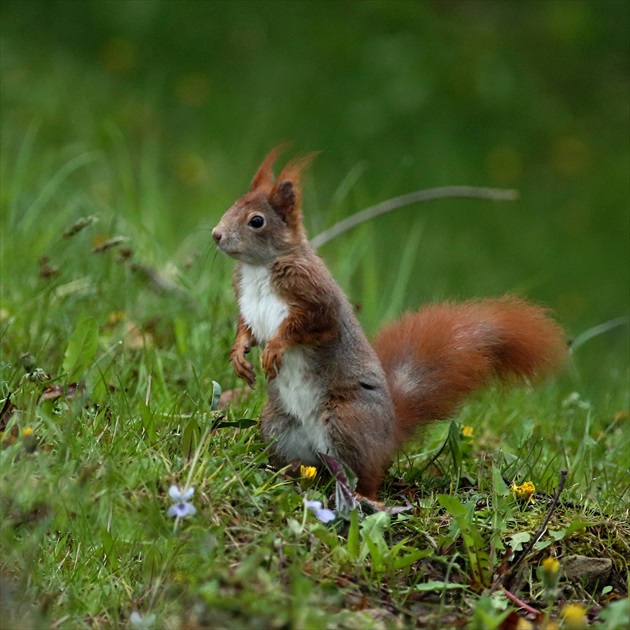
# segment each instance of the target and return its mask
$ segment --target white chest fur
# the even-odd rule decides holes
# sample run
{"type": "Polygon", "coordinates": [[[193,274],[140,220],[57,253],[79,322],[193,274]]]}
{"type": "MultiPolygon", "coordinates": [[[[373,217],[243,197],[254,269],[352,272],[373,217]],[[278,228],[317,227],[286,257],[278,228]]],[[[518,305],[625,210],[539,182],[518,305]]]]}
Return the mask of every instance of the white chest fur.
{"type": "Polygon", "coordinates": [[[276,334],[281,324],[289,312],[288,304],[273,291],[270,272],[266,267],[241,264],[239,308],[242,316],[250,328],[259,344],[263,346],[276,334]]]}
{"type": "MultiPolygon", "coordinates": [[[[293,346],[286,350],[282,359],[282,367],[275,381],[281,404],[284,410],[299,421],[300,425],[277,425],[283,427],[275,436],[278,447],[288,461],[299,460],[305,463],[319,463],[316,456],[317,452],[330,452],[330,442],[321,417],[321,407],[324,393],[321,381],[312,364],[313,360],[308,349],[300,346],[293,346]]],[[[242,316],[261,346],[274,337],[289,312],[289,305],[273,291],[269,269],[265,267],[240,264],[239,308],[242,316]]]]}

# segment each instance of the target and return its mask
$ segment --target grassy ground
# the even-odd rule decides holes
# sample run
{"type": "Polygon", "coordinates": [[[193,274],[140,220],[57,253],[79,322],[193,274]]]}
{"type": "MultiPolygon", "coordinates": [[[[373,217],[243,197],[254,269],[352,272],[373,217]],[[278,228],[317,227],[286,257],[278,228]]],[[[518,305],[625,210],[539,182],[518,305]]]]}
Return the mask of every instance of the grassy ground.
{"type": "Polygon", "coordinates": [[[267,627],[272,628],[521,627],[502,586],[546,615],[539,627],[571,627],[571,612],[609,629],[627,627],[628,558],[630,550],[628,376],[628,283],[627,6],[620,2],[548,2],[534,16],[524,3],[341,3],[334,5],[274,3],[76,3],[2,2],[0,313],[1,627],[267,627]],[[244,190],[258,160],[276,142],[290,136],[304,150],[326,148],[306,185],[306,213],[312,235],[350,212],[419,187],[446,184],[517,186],[522,199],[511,206],[455,201],[390,215],[330,243],[321,252],[360,310],[361,321],[371,333],[386,318],[429,299],[518,292],[551,305],[575,342],[571,367],[556,380],[531,390],[489,391],[474,398],[454,421],[437,426],[405,449],[391,469],[381,497],[388,506],[412,506],[406,512],[359,515],[325,524],[303,506],[305,497],[332,505],[333,488],[320,480],[292,480],[269,468],[255,421],[265,398],[264,385],[243,398],[228,362],[236,309],[230,286],[231,262],[216,254],[209,233],[226,206],[244,190]],[[168,515],[170,485],[192,489],[195,514],[179,521],[168,515]],[[549,526],[512,575],[507,574],[552,510],[549,526]],[[215,383],[235,395],[229,407],[217,407],[215,383]],[[510,489],[529,481],[535,485],[534,502],[510,489]],[[557,506],[550,510],[562,468],[569,472],[557,506]],[[576,554],[593,559],[571,572],[576,554]]]}

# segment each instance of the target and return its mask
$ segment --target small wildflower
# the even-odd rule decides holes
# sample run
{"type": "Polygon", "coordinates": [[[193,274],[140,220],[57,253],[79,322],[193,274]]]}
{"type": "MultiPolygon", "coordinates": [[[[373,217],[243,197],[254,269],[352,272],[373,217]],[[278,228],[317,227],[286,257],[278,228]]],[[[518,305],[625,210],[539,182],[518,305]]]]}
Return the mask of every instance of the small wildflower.
{"type": "Polygon", "coordinates": [[[562,608],[562,613],[566,626],[570,630],[579,630],[586,627],[587,623],[586,616],[586,610],[581,604],[567,604],[562,608]]]}
{"type": "Polygon", "coordinates": [[[473,436],[473,434],[474,430],[472,426],[464,426],[462,430],[462,435],[469,438],[473,436]]]}
{"type": "Polygon", "coordinates": [[[558,573],[560,566],[560,562],[555,558],[551,557],[547,557],[541,563],[544,570],[549,573],[554,575],[558,573]]]}
{"type": "Polygon", "coordinates": [[[327,523],[335,519],[335,515],[334,512],[326,508],[322,508],[322,503],[319,501],[309,501],[305,499],[304,503],[307,508],[313,511],[316,517],[323,523],[327,523]]]}
{"type": "Polygon", "coordinates": [[[120,311],[115,311],[109,314],[107,320],[107,325],[111,327],[115,326],[125,320],[125,311],[119,310],[120,311]]]}
{"type": "Polygon", "coordinates": [[[534,626],[532,623],[525,619],[521,617],[519,617],[519,618],[516,625],[516,630],[534,630],[534,626]]]}
{"type": "Polygon", "coordinates": [[[532,497],[536,490],[534,485],[531,481],[527,481],[522,484],[518,486],[514,483],[511,488],[512,493],[519,499],[528,500],[533,503],[535,501],[532,497]]]}
{"type": "Polygon", "coordinates": [[[32,428],[31,427],[27,427],[22,430],[21,434],[23,447],[27,453],[33,453],[37,448],[37,439],[32,428]]]}
{"type": "Polygon", "coordinates": [[[137,611],[133,611],[130,616],[129,620],[132,626],[136,628],[147,629],[152,628],[155,622],[155,615],[153,614],[144,617],[140,615],[137,611]]]}
{"type": "Polygon", "coordinates": [[[313,481],[317,475],[317,469],[312,466],[308,466],[300,465],[300,475],[309,481],[313,481]]]}
{"type": "Polygon", "coordinates": [[[169,508],[168,512],[168,516],[178,519],[182,519],[188,516],[193,516],[196,512],[195,507],[188,500],[194,495],[194,488],[183,489],[181,492],[176,485],[172,485],[169,489],[169,495],[176,503],[169,508]]]}
{"type": "Polygon", "coordinates": [[[538,578],[542,581],[544,589],[545,597],[548,600],[554,600],[557,596],[557,590],[560,577],[559,573],[560,563],[556,558],[548,557],[543,560],[537,573],[538,578]]]}

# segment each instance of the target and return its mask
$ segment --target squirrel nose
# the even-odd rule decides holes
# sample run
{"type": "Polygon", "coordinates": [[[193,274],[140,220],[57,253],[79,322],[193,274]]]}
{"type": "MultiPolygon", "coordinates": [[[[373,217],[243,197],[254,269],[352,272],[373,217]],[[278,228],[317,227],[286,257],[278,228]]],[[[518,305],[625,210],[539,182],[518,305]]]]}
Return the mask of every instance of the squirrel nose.
{"type": "Polygon", "coordinates": [[[218,227],[213,229],[212,234],[214,241],[218,244],[221,240],[223,235],[221,230],[218,227]]]}

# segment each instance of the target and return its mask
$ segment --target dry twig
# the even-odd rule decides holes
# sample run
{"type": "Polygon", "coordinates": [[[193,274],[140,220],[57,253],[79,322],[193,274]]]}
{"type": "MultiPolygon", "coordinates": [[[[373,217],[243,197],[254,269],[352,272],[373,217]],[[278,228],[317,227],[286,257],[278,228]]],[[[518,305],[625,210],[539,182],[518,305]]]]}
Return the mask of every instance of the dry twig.
{"type": "Polygon", "coordinates": [[[330,228],[320,233],[312,239],[311,243],[316,249],[348,230],[376,217],[402,207],[414,204],[438,199],[458,197],[483,199],[497,201],[511,201],[518,198],[517,190],[485,188],[466,186],[448,186],[417,191],[387,200],[381,203],[363,210],[337,223],[330,228]]]}

